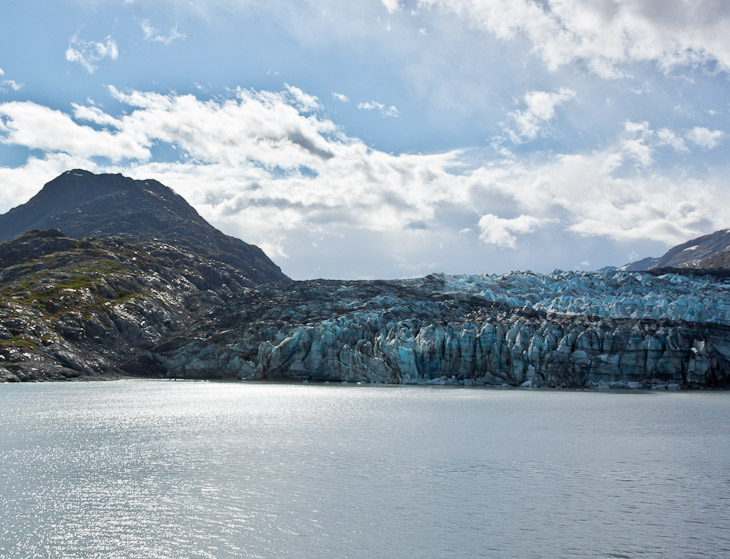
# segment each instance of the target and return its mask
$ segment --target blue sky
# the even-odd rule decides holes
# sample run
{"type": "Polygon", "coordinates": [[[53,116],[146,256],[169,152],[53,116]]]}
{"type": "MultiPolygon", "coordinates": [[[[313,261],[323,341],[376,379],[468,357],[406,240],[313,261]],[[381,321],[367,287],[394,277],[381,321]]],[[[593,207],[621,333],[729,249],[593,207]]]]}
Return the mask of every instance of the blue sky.
{"type": "Polygon", "coordinates": [[[648,0],[411,0],[290,0],[59,0],[5,3],[0,10],[5,25],[0,40],[0,213],[25,201],[56,175],[73,167],[157,179],[178,191],[209,221],[226,232],[259,245],[293,278],[394,278],[431,273],[488,273],[512,270],[593,269],[663,252],[671,245],[730,226],[730,191],[728,165],[730,94],[730,4],[716,1],[648,0]]]}

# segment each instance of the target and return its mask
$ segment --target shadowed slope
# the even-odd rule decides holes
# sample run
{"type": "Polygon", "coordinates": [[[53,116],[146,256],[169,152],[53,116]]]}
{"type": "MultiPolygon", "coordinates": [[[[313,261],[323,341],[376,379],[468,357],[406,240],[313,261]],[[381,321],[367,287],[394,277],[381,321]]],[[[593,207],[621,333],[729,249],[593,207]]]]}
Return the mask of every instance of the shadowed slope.
{"type": "Polygon", "coordinates": [[[288,279],[260,248],[224,234],[209,224],[180,196],[171,189],[154,180],[136,180],[117,174],[95,174],[81,170],[72,170],[65,173],[45,185],[43,189],[28,202],[11,210],[0,217],[0,241],[8,240],[30,230],[57,228],[73,238],[120,236],[139,239],[158,239],[195,252],[207,258],[234,266],[255,283],[283,281],[288,279]]]}

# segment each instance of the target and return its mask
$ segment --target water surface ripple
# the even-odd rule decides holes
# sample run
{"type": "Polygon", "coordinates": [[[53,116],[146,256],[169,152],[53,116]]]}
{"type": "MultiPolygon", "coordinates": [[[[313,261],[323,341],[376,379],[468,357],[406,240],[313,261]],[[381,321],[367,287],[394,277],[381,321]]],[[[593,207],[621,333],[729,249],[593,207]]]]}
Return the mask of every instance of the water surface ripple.
{"type": "Polygon", "coordinates": [[[603,393],[396,387],[287,385],[129,380],[116,382],[0,385],[0,557],[11,559],[42,558],[337,558],[568,558],[573,557],[728,558],[730,550],[730,393],[603,393]]]}

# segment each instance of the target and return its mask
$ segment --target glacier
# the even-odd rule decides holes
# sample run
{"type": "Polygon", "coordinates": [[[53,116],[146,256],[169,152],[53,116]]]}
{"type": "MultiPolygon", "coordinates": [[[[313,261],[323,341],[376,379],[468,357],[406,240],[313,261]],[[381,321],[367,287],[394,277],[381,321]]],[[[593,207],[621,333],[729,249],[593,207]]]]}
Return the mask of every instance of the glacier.
{"type": "Polygon", "coordinates": [[[722,273],[674,272],[653,274],[617,271],[598,273],[556,271],[550,275],[522,272],[494,275],[456,275],[434,274],[422,278],[387,281],[336,281],[318,280],[259,286],[214,312],[187,335],[153,349],[127,365],[131,372],[151,371],[166,377],[452,385],[671,389],[685,387],[726,387],[730,378],[730,280],[722,273]]]}

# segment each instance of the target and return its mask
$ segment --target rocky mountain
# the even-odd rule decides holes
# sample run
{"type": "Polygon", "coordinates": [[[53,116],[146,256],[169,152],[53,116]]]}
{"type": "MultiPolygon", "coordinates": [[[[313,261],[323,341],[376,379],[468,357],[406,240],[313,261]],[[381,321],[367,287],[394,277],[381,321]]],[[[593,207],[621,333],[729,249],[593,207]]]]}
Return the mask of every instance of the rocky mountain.
{"type": "Polygon", "coordinates": [[[642,271],[647,271],[654,268],[659,260],[659,258],[655,257],[647,257],[637,261],[629,263],[624,265],[619,268],[620,270],[629,272],[642,271]]]}
{"type": "Polygon", "coordinates": [[[136,180],[117,174],[96,174],[77,169],[64,173],[44,186],[42,190],[26,203],[0,216],[0,241],[8,240],[30,230],[55,228],[74,238],[118,236],[132,240],[146,240],[156,239],[195,253],[202,257],[234,266],[255,283],[289,280],[260,248],[224,234],[209,224],[180,196],[171,189],[154,180],[136,180]]]}
{"type": "Polygon", "coordinates": [[[674,247],[658,259],[653,268],[686,267],[705,267],[700,263],[716,254],[730,249],[730,230],[720,230],[708,235],[700,237],[674,247]]]}
{"type": "Polygon", "coordinates": [[[699,260],[693,260],[683,265],[682,267],[698,269],[721,269],[730,270],[730,250],[722,250],[724,251],[714,253],[699,260]]]}
{"type": "Polygon", "coordinates": [[[179,335],[210,309],[225,304],[233,295],[253,287],[253,283],[234,267],[205,259],[194,253],[159,241],[130,242],[114,237],[99,239],[71,239],[58,230],[32,231],[0,246],[0,380],[32,380],[94,377],[116,372],[120,363],[144,350],[154,347],[172,334],[179,335]]]}
{"type": "Polygon", "coordinates": [[[670,249],[662,256],[657,258],[650,257],[624,265],[620,268],[625,271],[643,271],[667,268],[693,268],[697,269],[730,268],[730,255],[726,252],[730,250],[730,229],[726,229],[693,239],[670,249]]]}

